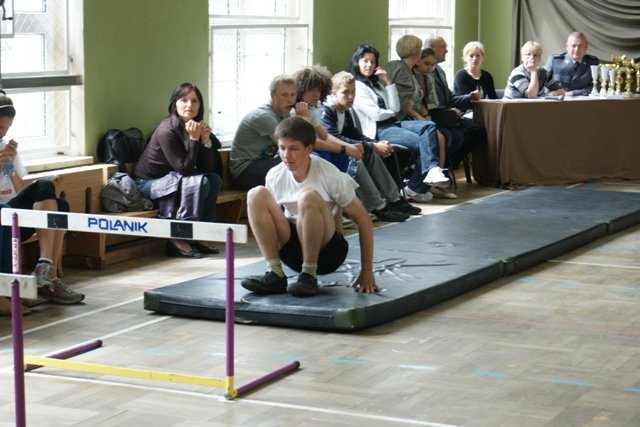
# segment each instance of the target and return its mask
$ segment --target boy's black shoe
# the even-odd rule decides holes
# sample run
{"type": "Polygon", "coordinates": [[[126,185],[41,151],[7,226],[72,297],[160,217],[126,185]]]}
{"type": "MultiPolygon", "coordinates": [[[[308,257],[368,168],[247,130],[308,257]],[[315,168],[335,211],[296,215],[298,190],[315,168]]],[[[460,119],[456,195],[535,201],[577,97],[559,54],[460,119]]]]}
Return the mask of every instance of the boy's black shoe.
{"type": "Polygon", "coordinates": [[[286,290],[289,294],[300,297],[307,296],[312,296],[318,294],[320,290],[317,283],[317,279],[309,274],[304,272],[300,273],[296,281],[288,285],[286,290]]]}
{"type": "Polygon", "coordinates": [[[394,209],[388,203],[385,207],[379,210],[371,210],[378,220],[388,222],[402,222],[406,221],[409,217],[409,215],[394,209]]]}
{"type": "Polygon", "coordinates": [[[411,215],[417,215],[421,213],[421,209],[410,204],[404,197],[400,197],[397,201],[390,204],[392,208],[398,211],[411,215]]]}
{"type": "Polygon", "coordinates": [[[246,276],[241,282],[242,287],[255,293],[264,294],[272,294],[285,293],[287,290],[287,278],[278,276],[277,274],[271,271],[267,271],[263,276],[246,276]]]}

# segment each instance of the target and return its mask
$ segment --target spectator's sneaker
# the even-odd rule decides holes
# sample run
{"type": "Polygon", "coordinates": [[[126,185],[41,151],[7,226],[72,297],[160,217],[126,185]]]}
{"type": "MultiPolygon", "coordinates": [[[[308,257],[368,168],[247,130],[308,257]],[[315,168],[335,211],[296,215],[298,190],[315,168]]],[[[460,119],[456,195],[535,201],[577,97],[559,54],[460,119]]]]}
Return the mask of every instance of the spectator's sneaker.
{"type": "Polygon", "coordinates": [[[404,193],[408,199],[410,199],[418,203],[426,203],[432,200],[433,197],[432,193],[428,192],[424,193],[418,193],[412,190],[407,186],[404,189],[404,193]]]}
{"type": "Polygon", "coordinates": [[[397,201],[390,204],[393,209],[410,215],[418,215],[421,213],[421,209],[412,205],[404,198],[400,197],[397,201]]]}
{"type": "Polygon", "coordinates": [[[85,295],[71,290],[64,283],[60,278],[54,278],[52,286],[48,286],[38,287],[38,295],[49,302],[59,304],[75,304],[80,302],[84,299],[85,295]]]}
{"type": "Polygon", "coordinates": [[[292,295],[300,297],[307,296],[312,296],[318,294],[320,290],[317,283],[317,279],[309,274],[304,272],[299,274],[297,280],[287,286],[287,292],[292,295]]]}
{"type": "Polygon", "coordinates": [[[426,176],[423,181],[426,185],[438,187],[445,187],[449,186],[450,182],[449,178],[444,175],[443,170],[439,167],[434,167],[429,170],[426,176]]]}
{"type": "Polygon", "coordinates": [[[436,197],[444,198],[449,199],[456,199],[459,197],[453,192],[448,191],[448,189],[439,187],[430,187],[430,192],[436,197]]]}
{"type": "Polygon", "coordinates": [[[398,211],[394,209],[388,204],[379,210],[373,210],[372,212],[378,220],[388,222],[402,222],[406,221],[409,217],[409,215],[398,211]]]}
{"type": "Polygon", "coordinates": [[[272,271],[268,271],[263,276],[246,276],[241,282],[242,287],[255,293],[262,294],[272,294],[285,293],[287,289],[287,277],[281,277],[272,271]]]}
{"type": "Polygon", "coordinates": [[[53,287],[54,285],[54,280],[57,276],[56,268],[54,267],[52,263],[45,261],[39,261],[36,266],[32,275],[36,276],[37,282],[37,286],[40,287],[46,286],[53,287]]]}

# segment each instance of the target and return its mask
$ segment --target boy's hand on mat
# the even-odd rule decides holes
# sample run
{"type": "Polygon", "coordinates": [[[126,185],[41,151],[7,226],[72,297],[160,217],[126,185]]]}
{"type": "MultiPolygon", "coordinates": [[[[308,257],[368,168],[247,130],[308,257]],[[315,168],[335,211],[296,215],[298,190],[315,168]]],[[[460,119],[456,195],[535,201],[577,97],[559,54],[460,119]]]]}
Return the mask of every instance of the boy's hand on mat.
{"type": "Polygon", "coordinates": [[[380,290],[375,281],[375,277],[372,270],[367,270],[369,271],[362,270],[355,281],[350,285],[355,288],[359,293],[376,293],[380,291],[380,290]]]}

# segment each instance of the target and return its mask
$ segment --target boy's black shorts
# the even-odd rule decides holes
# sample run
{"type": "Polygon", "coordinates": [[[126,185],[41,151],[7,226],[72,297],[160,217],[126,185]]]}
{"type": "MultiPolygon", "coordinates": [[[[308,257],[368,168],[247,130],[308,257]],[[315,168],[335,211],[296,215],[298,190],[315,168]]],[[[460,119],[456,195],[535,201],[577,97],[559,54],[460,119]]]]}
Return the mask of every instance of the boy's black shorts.
{"type": "MultiPolygon", "coordinates": [[[[320,250],[318,261],[317,275],[328,274],[337,270],[342,264],[346,258],[348,251],[348,244],[342,235],[336,231],[325,247],[320,250]]],[[[303,260],[301,244],[297,233],[296,224],[290,222],[290,239],[280,250],[280,255],[282,262],[295,271],[301,272],[303,260]]]]}

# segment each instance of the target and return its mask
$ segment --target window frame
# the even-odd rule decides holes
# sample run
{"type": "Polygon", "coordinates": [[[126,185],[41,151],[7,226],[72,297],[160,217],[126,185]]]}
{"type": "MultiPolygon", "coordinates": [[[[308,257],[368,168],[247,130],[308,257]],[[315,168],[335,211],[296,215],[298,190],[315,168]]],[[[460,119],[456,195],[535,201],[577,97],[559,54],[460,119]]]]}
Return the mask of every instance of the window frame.
{"type": "MultiPolygon", "coordinates": [[[[15,138],[27,143],[21,145],[20,152],[25,164],[36,164],[48,161],[57,156],[81,156],[85,155],[84,134],[84,121],[83,50],[82,27],[83,9],[82,0],[56,0],[64,3],[66,28],[64,29],[66,60],[64,66],[54,71],[38,71],[3,73],[0,77],[0,86],[6,91],[8,96],[31,93],[46,96],[51,92],[59,92],[66,93],[66,100],[65,110],[63,119],[66,123],[67,131],[62,135],[54,130],[56,125],[45,122],[45,133],[44,140],[50,140],[51,143],[30,148],[28,142],[31,138],[25,138],[15,133],[15,138]]],[[[59,107],[48,103],[44,108],[49,109],[59,107]]],[[[15,16],[16,12],[12,10],[12,15],[15,16]]]]}
{"type": "MultiPolygon", "coordinates": [[[[303,55],[305,59],[305,64],[296,64],[296,67],[310,64],[312,52],[313,28],[313,0],[288,0],[290,2],[295,1],[297,14],[290,16],[266,16],[244,15],[209,15],[209,37],[210,47],[209,70],[209,79],[210,83],[208,113],[211,125],[215,129],[220,128],[219,123],[221,119],[219,104],[216,100],[216,85],[214,66],[214,32],[221,30],[244,30],[257,29],[262,30],[277,29],[290,30],[301,29],[306,30],[306,51],[303,55]]],[[[222,117],[224,131],[222,141],[224,147],[230,146],[238,124],[245,114],[252,109],[257,108],[260,104],[246,106],[244,111],[238,101],[244,98],[238,88],[238,76],[236,76],[236,84],[234,105],[236,110],[231,117],[222,117]]],[[[269,101],[268,83],[255,88],[260,92],[263,103],[269,101]]],[[[281,73],[293,73],[295,69],[282,69],[281,73]]],[[[287,53],[282,49],[281,53],[284,57],[287,53]]],[[[267,77],[269,81],[276,75],[267,77]]],[[[239,71],[242,66],[236,65],[239,71]]]]}
{"type": "Polygon", "coordinates": [[[411,0],[389,0],[389,60],[399,59],[395,51],[395,44],[394,33],[401,30],[401,35],[408,34],[424,35],[433,34],[442,35],[447,42],[449,52],[445,62],[438,64],[445,72],[449,84],[453,83],[454,69],[455,33],[455,14],[456,2],[449,0],[439,0],[446,11],[447,18],[443,19],[426,16],[418,16],[414,9],[410,7],[411,0]],[[404,9],[408,16],[391,18],[392,14],[392,6],[399,5],[404,9]],[[450,31],[450,35],[445,34],[450,31]]]}

